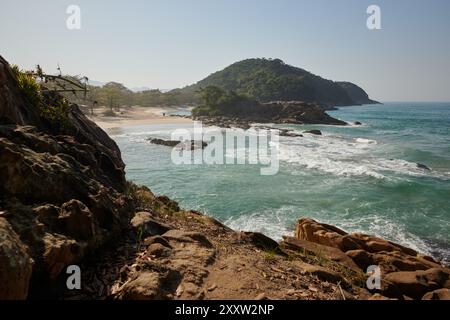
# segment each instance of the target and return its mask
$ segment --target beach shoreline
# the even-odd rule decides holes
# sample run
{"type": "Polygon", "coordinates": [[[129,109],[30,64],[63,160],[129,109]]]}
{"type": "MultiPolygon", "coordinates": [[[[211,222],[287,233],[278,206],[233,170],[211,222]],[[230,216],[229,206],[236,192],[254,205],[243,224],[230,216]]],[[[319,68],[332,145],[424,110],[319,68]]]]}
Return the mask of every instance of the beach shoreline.
{"type": "Polygon", "coordinates": [[[188,124],[193,122],[192,120],[184,117],[170,115],[170,113],[186,110],[184,108],[170,107],[148,107],[134,106],[130,107],[124,107],[117,111],[114,116],[105,114],[105,107],[94,109],[94,115],[91,115],[86,109],[84,111],[88,118],[94,122],[100,127],[105,130],[110,130],[116,128],[127,126],[138,125],[165,124],[188,124]]]}

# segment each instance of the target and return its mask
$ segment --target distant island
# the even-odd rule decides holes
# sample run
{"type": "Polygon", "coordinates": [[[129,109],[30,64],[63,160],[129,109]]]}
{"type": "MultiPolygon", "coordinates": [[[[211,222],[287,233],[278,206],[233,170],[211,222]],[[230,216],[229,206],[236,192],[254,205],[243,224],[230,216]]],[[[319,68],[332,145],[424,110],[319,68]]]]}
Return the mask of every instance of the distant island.
{"type": "Polygon", "coordinates": [[[302,69],[289,65],[278,59],[271,59],[260,58],[256,59],[249,59],[237,62],[220,71],[214,73],[195,84],[173,91],[183,94],[193,94],[203,88],[212,86],[250,96],[262,102],[279,101],[299,101],[322,104],[328,107],[369,104],[377,104],[378,102],[370,99],[367,93],[361,87],[349,82],[336,82],[328,80],[302,69]]]}

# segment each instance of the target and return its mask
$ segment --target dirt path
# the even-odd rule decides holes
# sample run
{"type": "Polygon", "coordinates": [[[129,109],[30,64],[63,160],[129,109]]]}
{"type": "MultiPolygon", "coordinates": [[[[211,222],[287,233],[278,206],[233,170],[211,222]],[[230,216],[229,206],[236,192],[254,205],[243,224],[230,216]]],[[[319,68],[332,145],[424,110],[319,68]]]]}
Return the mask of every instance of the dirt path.
{"type": "Polygon", "coordinates": [[[83,291],[67,292],[66,298],[71,299],[234,299],[243,300],[268,299],[344,299],[368,298],[368,292],[351,284],[352,279],[336,279],[324,280],[324,276],[307,267],[314,267],[315,258],[281,249],[277,243],[261,234],[235,232],[217,221],[193,211],[184,211],[179,209],[177,204],[164,197],[158,198],[146,191],[145,197],[152,200],[145,206],[146,211],[138,214],[133,221],[134,227],[124,234],[123,238],[116,241],[119,245],[103,250],[104,254],[87,260],[83,268],[83,291]]]}

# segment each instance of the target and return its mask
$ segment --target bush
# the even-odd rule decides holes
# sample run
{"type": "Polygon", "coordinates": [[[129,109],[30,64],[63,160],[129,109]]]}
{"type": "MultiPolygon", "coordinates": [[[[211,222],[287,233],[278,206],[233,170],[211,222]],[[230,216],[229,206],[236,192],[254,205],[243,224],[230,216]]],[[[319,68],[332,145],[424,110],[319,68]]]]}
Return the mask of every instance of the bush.
{"type": "Polygon", "coordinates": [[[41,101],[40,86],[32,74],[21,71],[17,66],[12,66],[12,70],[16,77],[19,85],[20,89],[25,96],[28,101],[35,106],[39,105],[41,101]]]}
{"type": "Polygon", "coordinates": [[[200,90],[202,105],[195,108],[192,111],[193,116],[218,116],[225,115],[234,116],[247,113],[251,111],[253,106],[257,104],[257,102],[246,95],[237,93],[232,91],[226,91],[214,86],[209,86],[200,90]]]}
{"type": "Polygon", "coordinates": [[[50,91],[45,93],[41,102],[39,106],[39,112],[42,117],[49,121],[52,126],[58,128],[66,128],[66,129],[70,126],[69,117],[69,113],[71,109],[69,102],[64,98],[55,92],[50,91]]]}
{"type": "Polygon", "coordinates": [[[67,100],[55,91],[44,91],[41,86],[37,81],[32,73],[21,70],[16,66],[12,66],[12,70],[17,79],[19,88],[29,103],[38,109],[40,116],[49,122],[55,129],[68,128],[69,124],[68,116],[71,108],[67,100]]]}

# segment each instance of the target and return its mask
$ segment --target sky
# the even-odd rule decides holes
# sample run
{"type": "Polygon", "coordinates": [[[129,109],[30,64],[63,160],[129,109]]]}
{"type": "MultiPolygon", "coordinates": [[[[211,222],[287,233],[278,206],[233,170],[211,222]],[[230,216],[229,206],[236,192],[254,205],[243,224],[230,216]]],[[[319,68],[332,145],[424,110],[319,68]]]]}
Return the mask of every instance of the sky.
{"type": "Polygon", "coordinates": [[[194,83],[214,72],[242,59],[261,57],[281,59],[287,63],[336,81],[351,81],[363,87],[373,99],[384,101],[450,101],[450,0],[202,0],[131,0],[125,1],[89,0],[0,0],[0,54],[9,61],[25,69],[31,69],[39,63],[47,73],[55,73],[58,62],[65,74],[85,75],[94,80],[105,82],[114,81],[123,83],[129,87],[144,87],[166,89],[181,87],[194,83]],[[366,25],[368,5],[377,4],[381,10],[381,30],[369,30],[366,25]],[[70,15],[66,13],[68,5],[78,5],[81,11],[81,30],[69,30],[65,24],[70,15]]]}

